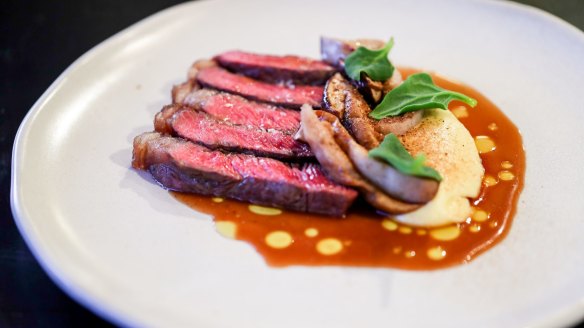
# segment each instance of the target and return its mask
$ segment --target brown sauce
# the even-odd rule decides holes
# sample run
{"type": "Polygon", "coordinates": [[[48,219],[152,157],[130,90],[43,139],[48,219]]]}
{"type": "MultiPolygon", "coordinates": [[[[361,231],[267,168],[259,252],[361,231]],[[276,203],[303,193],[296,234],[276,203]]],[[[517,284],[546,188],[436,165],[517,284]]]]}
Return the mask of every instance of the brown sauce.
{"type": "MultiPolygon", "coordinates": [[[[468,95],[478,100],[478,104],[474,109],[455,101],[450,104],[450,109],[466,127],[477,142],[477,147],[486,151],[480,155],[486,171],[480,195],[471,201],[476,211],[464,223],[435,228],[423,228],[408,226],[381,216],[363,204],[355,206],[345,218],[333,218],[317,215],[266,208],[236,201],[189,194],[173,193],[174,197],[196,210],[213,216],[218,231],[225,236],[245,241],[253,245],[269,265],[279,267],[294,265],[305,265],[310,266],[325,265],[387,267],[414,270],[430,270],[466,263],[502,240],[509,231],[523,183],[525,168],[525,155],[520,134],[517,128],[495,105],[477,91],[467,86],[433,75],[434,82],[441,87],[468,95]]],[[[417,71],[412,69],[400,69],[404,77],[417,71]]]]}

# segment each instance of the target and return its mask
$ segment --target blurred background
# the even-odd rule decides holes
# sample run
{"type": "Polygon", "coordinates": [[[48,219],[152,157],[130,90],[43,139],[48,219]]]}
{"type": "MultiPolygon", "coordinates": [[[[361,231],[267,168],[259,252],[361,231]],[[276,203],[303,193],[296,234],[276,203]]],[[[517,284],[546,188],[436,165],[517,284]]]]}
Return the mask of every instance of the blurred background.
{"type": "MultiPolygon", "coordinates": [[[[47,276],[33,257],[22,239],[14,223],[9,205],[11,152],[15,135],[20,123],[33,104],[49,86],[74,60],[93,47],[119,31],[152,14],[182,1],[165,0],[123,1],[119,0],[41,1],[19,0],[1,0],[0,5],[0,327],[107,327],[111,325],[82,307],[62,292],[47,276]]],[[[516,1],[542,9],[560,17],[584,31],[584,0],[522,0],[516,1]]],[[[584,322],[576,327],[584,328],[584,322]]]]}

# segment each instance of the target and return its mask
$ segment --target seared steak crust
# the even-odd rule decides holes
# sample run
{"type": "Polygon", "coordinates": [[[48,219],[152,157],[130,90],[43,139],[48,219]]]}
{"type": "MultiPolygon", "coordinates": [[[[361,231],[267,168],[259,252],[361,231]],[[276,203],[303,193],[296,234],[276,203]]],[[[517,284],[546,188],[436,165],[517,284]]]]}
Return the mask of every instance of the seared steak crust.
{"type": "Polygon", "coordinates": [[[336,71],[333,67],[321,61],[303,57],[289,55],[285,56],[264,55],[238,51],[230,51],[218,55],[214,58],[221,66],[226,68],[231,71],[238,73],[260,80],[271,83],[288,83],[318,85],[322,85],[336,71]]]}
{"type": "Polygon", "coordinates": [[[275,206],[297,211],[324,214],[334,216],[343,216],[358,194],[353,190],[334,183],[326,177],[318,165],[313,163],[303,165],[287,164],[274,159],[253,156],[244,154],[226,153],[211,150],[182,139],[162,135],[158,133],[145,133],[134,138],[133,168],[149,170],[154,178],[165,188],[176,191],[226,197],[262,205],[275,206]]]}

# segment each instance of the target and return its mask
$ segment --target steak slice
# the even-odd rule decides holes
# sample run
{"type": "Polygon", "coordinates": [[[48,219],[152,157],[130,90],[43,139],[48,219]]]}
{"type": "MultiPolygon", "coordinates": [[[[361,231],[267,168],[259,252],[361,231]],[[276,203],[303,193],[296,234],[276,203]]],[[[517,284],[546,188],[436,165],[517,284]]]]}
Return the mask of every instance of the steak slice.
{"type": "Polygon", "coordinates": [[[269,130],[274,129],[289,133],[293,133],[298,130],[300,123],[300,113],[297,111],[258,102],[249,101],[242,97],[226,93],[208,89],[200,89],[188,93],[183,99],[182,103],[190,106],[198,110],[203,111],[217,119],[235,124],[242,125],[269,130]]]}
{"type": "Polygon", "coordinates": [[[172,102],[175,103],[183,103],[185,98],[187,97],[187,95],[196,90],[200,89],[200,87],[196,82],[195,80],[188,80],[184,82],[177,85],[174,85],[171,91],[172,102]]]}
{"type": "Polygon", "coordinates": [[[253,78],[271,83],[290,82],[297,84],[301,84],[322,85],[336,71],[333,67],[322,61],[308,58],[290,55],[280,56],[256,54],[239,51],[230,51],[217,55],[214,59],[222,66],[230,70],[253,78]]]}
{"type": "Polygon", "coordinates": [[[238,125],[216,119],[205,113],[183,105],[174,104],[165,107],[155,117],[155,130],[162,133],[170,133],[200,144],[212,149],[220,149],[289,160],[302,160],[311,159],[313,155],[308,145],[293,139],[293,135],[276,130],[264,130],[253,127],[238,125]]]}
{"type": "Polygon", "coordinates": [[[297,211],[339,216],[345,213],[357,196],[356,191],[334,183],[326,177],[318,165],[312,163],[301,165],[287,164],[274,159],[258,157],[244,154],[225,153],[211,150],[182,139],[165,136],[153,132],[141,134],[134,139],[133,159],[132,166],[137,169],[148,170],[157,182],[169,190],[232,198],[257,204],[284,208],[297,211]]]}
{"type": "Polygon", "coordinates": [[[320,108],[323,95],[323,86],[290,86],[271,84],[255,80],[245,76],[235,74],[219,67],[207,67],[197,72],[196,79],[200,84],[207,87],[240,95],[249,99],[285,106],[286,107],[299,109],[301,105],[306,103],[316,108],[320,108]]]}

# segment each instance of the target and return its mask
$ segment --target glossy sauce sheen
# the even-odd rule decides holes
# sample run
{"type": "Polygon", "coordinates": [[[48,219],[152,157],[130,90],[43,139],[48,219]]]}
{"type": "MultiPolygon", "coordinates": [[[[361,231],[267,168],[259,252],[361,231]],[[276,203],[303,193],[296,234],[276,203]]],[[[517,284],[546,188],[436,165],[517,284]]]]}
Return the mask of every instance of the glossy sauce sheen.
{"type": "MultiPolygon", "coordinates": [[[[295,265],[324,265],[386,267],[414,270],[432,270],[468,262],[503,239],[510,229],[519,195],[523,185],[525,166],[525,155],[519,131],[501,111],[485,97],[470,87],[433,75],[434,82],[441,87],[465,94],[478,100],[478,105],[473,109],[459,102],[453,101],[449,107],[467,128],[484,151],[480,156],[486,171],[480,195],[471,202],[478,211],[463,223],[437,228],[422,228],[407,226],[377,214],[364,204],[358,205],[344,218],[333,218],[261,207],[235,201],[196,195],[173,193],[176,198],[198,211],[212,215],[218,231],[225,236],[248,242],[261,254],[269,265],[276,267],[295,265]]],[[[400,69],[404,77],[415,72],[411,69],[400,69]]]]}

